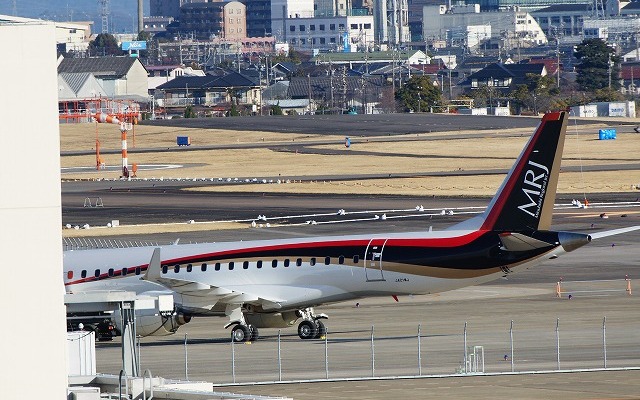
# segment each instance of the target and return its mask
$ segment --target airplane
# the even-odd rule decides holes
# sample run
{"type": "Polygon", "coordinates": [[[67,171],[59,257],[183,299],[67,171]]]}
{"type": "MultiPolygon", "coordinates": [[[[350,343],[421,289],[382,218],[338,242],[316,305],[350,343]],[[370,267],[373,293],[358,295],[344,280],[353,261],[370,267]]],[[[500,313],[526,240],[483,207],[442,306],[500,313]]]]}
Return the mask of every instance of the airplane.
{"type": "Polygon", "coordinates": [[[537,128],[486,209],[483,213],[443,231],[422,230],[409,233],[386,233],[269,240],[68,251],[64,252],[64,273],[66,292],[71,293],[111,290],[133,291],[140,296],[173,295],[176,310],[170,315],[162,315],[153,311],[137,310],[137,333],[142,336],[172,334],[193,316],[206,315],[226,316],[229,320],[224,328],[231,328],[231,340],[239,342],[258,340],[260,328],[292,327],[299,319],[298,334],[301,339],[320,338],[326,334],[325,314],[315,312],[314,308],[325,304],[378,296],[393,296],[437,293],[492,281],[580,248],[594,239],[640,229],[636,226],[591,234],[550,231],[568,115],[565,111],[546,113],[537,128]]]}

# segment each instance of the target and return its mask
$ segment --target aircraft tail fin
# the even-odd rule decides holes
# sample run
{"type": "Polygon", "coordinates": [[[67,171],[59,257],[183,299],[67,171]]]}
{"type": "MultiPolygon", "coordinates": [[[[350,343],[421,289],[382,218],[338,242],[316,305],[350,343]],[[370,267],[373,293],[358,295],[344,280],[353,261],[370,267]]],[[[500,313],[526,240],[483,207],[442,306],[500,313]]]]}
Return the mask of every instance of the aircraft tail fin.
{"type": "Polygon", "coordinates": [[[546,230],[550,228],[565,137],[568,116],[568,112],[551,112],[544,115],[541,122],[527,144],[482,216],[482,222],[481,229],[503,231],[546,230]]]}

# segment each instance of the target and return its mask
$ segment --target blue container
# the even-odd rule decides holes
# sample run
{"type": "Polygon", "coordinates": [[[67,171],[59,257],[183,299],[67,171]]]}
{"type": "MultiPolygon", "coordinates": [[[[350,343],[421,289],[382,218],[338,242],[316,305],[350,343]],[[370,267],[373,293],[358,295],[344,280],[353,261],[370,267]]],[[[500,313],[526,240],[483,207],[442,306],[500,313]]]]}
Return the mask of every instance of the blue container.
{"type": "Polygon", "coordinates": [[[177,136],[177,145],[180,146],[190,146],[191,142],[190,137],[188,136],[177,136]]]}
{"type": "Polygon", "coordinates": [[[615,140],[616,138],[616,129],[602,129],[600,130],[599,131],[599,139],[602,140],[615,140]]]}

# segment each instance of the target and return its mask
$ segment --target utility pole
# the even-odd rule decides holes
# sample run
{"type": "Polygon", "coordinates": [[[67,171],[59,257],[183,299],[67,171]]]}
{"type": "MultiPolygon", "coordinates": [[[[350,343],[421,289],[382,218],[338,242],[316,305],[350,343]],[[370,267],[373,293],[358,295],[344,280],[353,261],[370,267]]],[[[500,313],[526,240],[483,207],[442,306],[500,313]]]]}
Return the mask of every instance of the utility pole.
{"type": "Polygon", "coordinates": [[[560,53],[559,49],[560,41],[560,36],[558,31],[556,28],[556,60],[557,64],[556,68],[557,68],[556,72],[557,78],[557,88],[561,87],[560,86],[560,53]]]}
{"type": "Polygon", "coordinates": [[[611,84],[612,76],[611,78],[612,72],[612,67],[611,54],[609,51],[608,56],[608,88],[611,89],[611,84]]]}

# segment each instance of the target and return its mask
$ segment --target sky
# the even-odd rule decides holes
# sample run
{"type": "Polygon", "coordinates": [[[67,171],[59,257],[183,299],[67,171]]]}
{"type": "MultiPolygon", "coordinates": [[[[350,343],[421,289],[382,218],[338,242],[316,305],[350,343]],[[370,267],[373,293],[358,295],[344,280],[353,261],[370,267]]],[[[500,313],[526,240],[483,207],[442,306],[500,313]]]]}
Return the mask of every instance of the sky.
{"type": "MultiPolygon", "coordinates": [[[[97,0],[0,0],[0,14],[13,15],[13,5],[15,1],[17,16],[21,17],[47,19],[57,21],[82,21],[91,20],[95,21],[93,33],[101,33],[101,26],[100,7],[97,0]]],[[[109,25],[114,29],[109,29],[109,33],[131,33],[137,25],[137,0],[110,0],[110,20],[109,25]]],[[[144,14],[149,15],[149,0],[144,0],[144,14]]]]}

